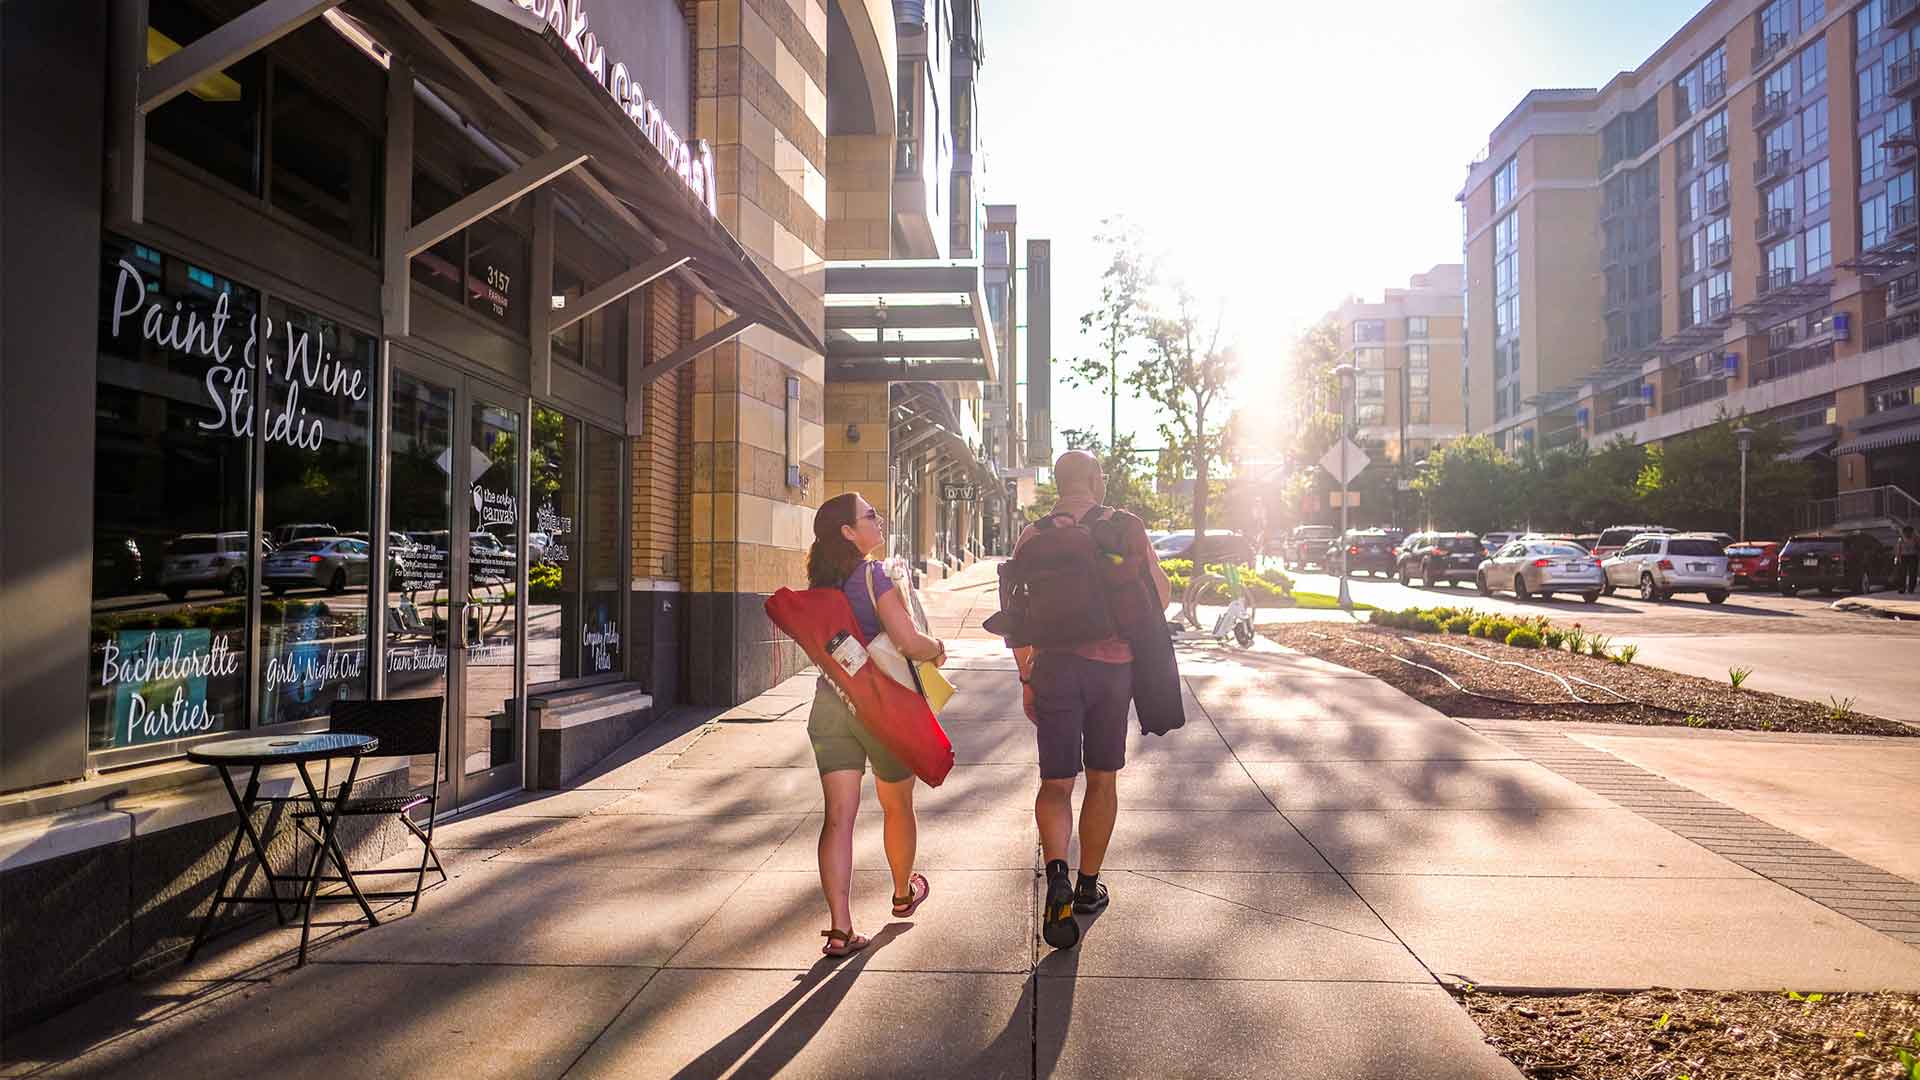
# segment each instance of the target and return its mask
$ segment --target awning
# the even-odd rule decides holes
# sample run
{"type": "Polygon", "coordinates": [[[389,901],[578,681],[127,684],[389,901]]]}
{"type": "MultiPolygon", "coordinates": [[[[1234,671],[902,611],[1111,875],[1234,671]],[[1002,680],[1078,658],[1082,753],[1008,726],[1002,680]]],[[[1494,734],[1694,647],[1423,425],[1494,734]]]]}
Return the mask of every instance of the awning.
{"type": "Polygon", "coordinates": [[[559,151],[587,157],[554,183],[586,205],[607,210],[636,237],[635,261],[679,254],[691,259],[679,273],[687,283],[735,316],[729,327],[735,335],[751,323],[762,324],[811,349],[824,352],[823,343],[782,290],[784,275],[770,275],[705,206],[660,148],[635,123],[544,20],[506,0],[352,0],[343,8],[383,45],[412,66],[414,74],[474,122],[484,121],[486,135],[528,163],[559,151]]]}
{"type": "Polygon", "coordinates": [[[828,263],[826,275],[826,377],[829,382],[922,380],[992,382],[998,378],[997,356],[982,284],[982,268],[976,263],[936,261],[898,260],[828,263]]]}
{"type": "Polygon", "coordinates": [[[980,460],[959,431],[960,425],[944,392],[934,383],[917,381],[896,384],[889,389],[893,406],[901,416],[900,422],[892,426],[893,441],[892,452],[896,457],[922,449],[935,449],[949,462],[975,475],[981,483],[992,486],[997,484],[997,476],[988,464],[980,460]]]}
{"type": "Polygon", "coordinates": [[[1788,462],[1801,462],[1818,455],[1826,454],[1834,448],[1835,442],[1832,438],[1824,438],[1795,446],[1776,456],[1778,460],[1788,462]]]}
{"type": "Polygon", "coordinates": [[[1920,442],[1920,420],[1861,434],[1850,440],[1844,441],[1834,448],[1835,455],[1867,452],[1920,442]]]}

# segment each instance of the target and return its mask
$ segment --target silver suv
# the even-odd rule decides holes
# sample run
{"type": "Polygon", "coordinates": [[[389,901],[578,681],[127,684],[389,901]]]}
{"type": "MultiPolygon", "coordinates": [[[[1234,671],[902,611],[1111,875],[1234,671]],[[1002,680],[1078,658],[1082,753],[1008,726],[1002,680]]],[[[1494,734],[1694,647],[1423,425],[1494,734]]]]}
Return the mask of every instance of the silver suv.
{"type": "Polygon", "coordinates": [[[1733,578],[1723,543],[1709,534],[1646,534],[1636,537],[1601,564],[1606,577],[1605,591],[1609,594],[1620,588],[1637,589],[1642,600],[1657,602],[1681,592],[1702,592],[1711,604],[1722,604],[1732,592],[1733,578]]]}

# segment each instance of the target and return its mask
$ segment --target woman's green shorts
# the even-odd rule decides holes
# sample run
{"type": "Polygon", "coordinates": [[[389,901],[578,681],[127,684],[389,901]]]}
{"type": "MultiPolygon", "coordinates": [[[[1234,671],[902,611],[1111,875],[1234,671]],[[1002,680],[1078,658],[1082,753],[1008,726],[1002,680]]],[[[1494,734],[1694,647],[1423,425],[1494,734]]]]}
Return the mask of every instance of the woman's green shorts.
{"type": "Polygon", "coordinates": [[[866,729],[852,713],[828,680],[823,677],[819,681],[808,722],[808,732],[820,774],[843,770],[863,772],[869,759],[878,780],[893,782],[909,779],[913,774],[866,729]]]}

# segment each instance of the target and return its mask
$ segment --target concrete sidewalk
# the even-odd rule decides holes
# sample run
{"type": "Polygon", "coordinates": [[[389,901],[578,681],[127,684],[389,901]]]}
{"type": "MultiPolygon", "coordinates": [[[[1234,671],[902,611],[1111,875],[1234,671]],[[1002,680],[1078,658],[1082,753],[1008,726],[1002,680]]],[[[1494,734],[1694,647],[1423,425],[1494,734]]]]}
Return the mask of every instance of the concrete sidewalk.
{"type": "Polygon", "coordinates": [[[1920,950],[1776,883],[1558,770],[1502,739],[1439,715],[1373,679],[1280,650],[1192,646],[1184,654],[1189,724],[1166,738],[1133,737],[1118,830],[1104,873],[1114,897],[1075,952],[1053,953],[1037,941],[1038,852],[1031,817],[1036,752],[1007,654],[977,626],[996,601],[976,567],[926,596],[930,619],[950,639],[958,696],[945,717],[960,762],[942,788],[919,791],[920,861],[934,894],[912,921],[892,921],[872,785],[856,831],[856,920],[875,945],[843,962],[818,957],[825,917],[813,858],[822,800],[804,729],[812,684],[801,677],[726,715],[665,720],[572,790],[534,795],[439,830],[455,881],[428,894],[417,914],[331,937],[305,969],[291,970],[287,931],[236,935],[192,968],[127,986],[8,1042],[9,1074],[246,1076],[270,1060],[277,1076],[1111,1076],[1516,1077],[1442,987],[1455,978],[1491,986],[1920,989],[1920,950]]]}

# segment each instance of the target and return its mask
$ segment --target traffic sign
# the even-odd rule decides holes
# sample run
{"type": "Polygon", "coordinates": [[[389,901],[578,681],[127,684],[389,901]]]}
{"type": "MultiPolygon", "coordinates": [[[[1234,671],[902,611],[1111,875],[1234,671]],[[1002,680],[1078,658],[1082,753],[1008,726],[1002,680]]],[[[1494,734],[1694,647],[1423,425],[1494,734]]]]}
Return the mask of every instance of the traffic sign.
{"type": "Polygon", "coordinates": [[[1343,435],[1317,463],[1338,483],[1348,484],[1370,464],[1370,459],[1362,449],[1343,435]]]}

